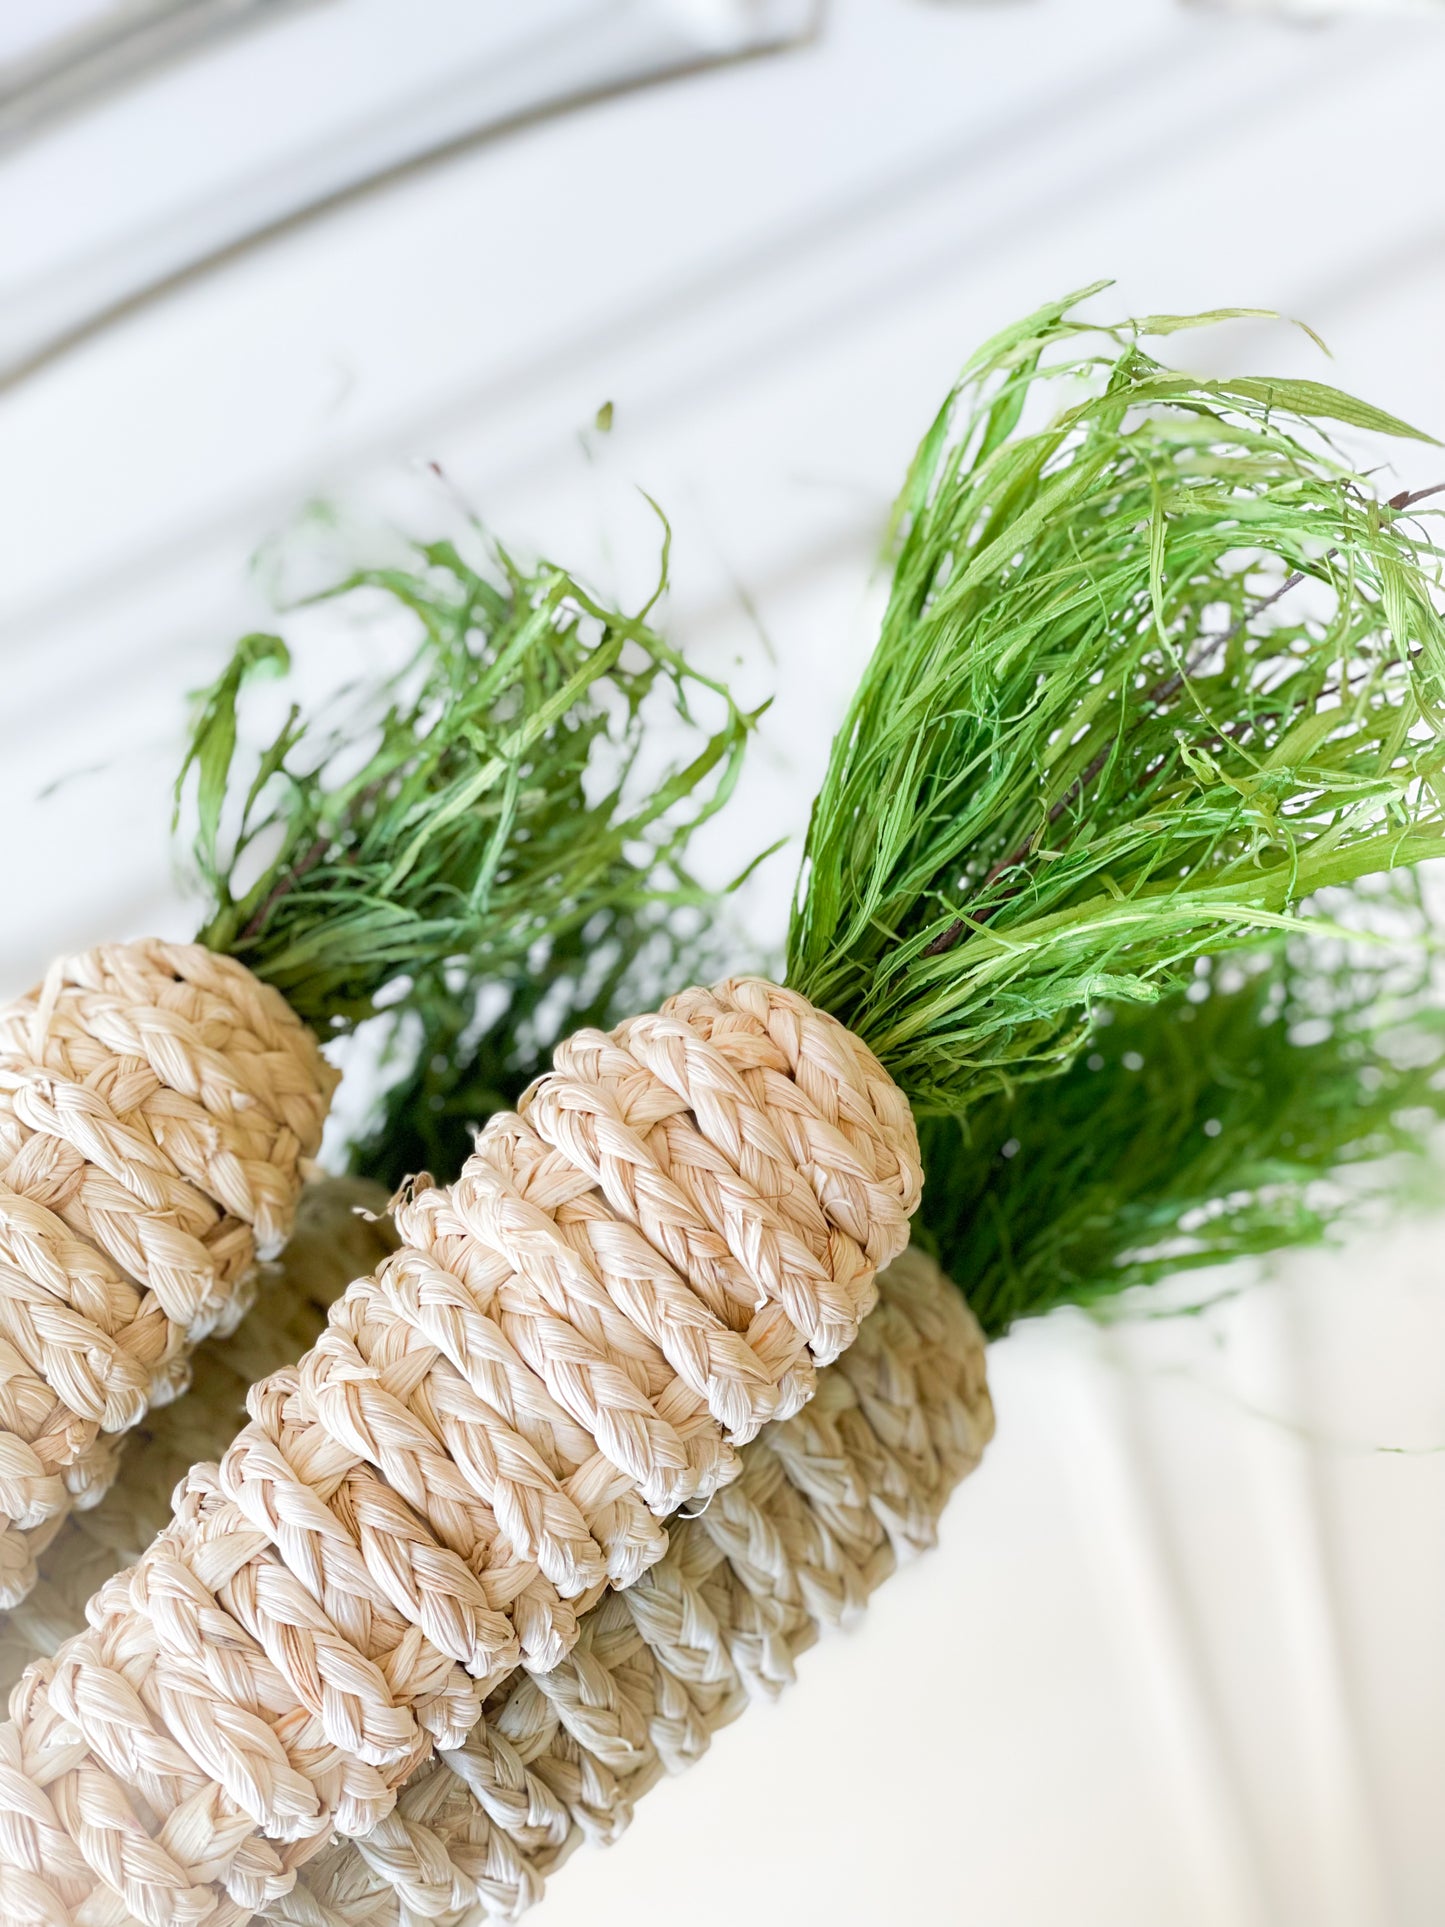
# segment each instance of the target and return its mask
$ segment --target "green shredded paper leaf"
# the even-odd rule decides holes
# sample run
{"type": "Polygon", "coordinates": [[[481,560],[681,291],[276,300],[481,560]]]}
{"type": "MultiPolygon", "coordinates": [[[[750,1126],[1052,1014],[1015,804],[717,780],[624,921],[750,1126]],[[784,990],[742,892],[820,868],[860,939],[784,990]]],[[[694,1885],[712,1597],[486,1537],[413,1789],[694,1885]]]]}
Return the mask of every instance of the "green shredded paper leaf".
{"type": "Polygon", "coordinates": [[[1188,990],[1153,1007],[1102,1010],[1085,1050],[1063,1076],[993,1094],[962,1118],[926,1117],[920,1127],[928,1180],[914,1232],[959,1284],[990,1337],[1063,1304],[1091,1306],[1183,1273],[1319,1242],[1378,1203],[1410,1189],[1438,1196],[1424,1160],[1445,1110],[1445,1017],[1421,987],[1402,994],[1385,962],[1343,964],[1311,944],[1200,971],[1188,990]],[[1358,1166],[1363,1181],[1346,1188],[1339,1179],[1358,1166]]]}
{"type": "Polygon", "coordinates": [[[1197,956],[1301,929],[1316,893],[1432,856],[1444,849],[1445,633],[1430,510],[1389,498],[1328,439],[1322,421],[1400,435],[1418,431],[1316,382],[1200,379],[1163,367],[1139,347],[1140,323],[1099,329],[1071,318],[1080,296],[1041,310],[980,350],[923,441],[896,512],[896,568],[879,641],[838,739],[814,810],[788,946],[788,981],[864,1036],[922,1111],[956,1112],[1021,1078],[1061,1070],[1077,1052],[1100,997],[1152,998],[1184,983],[1197,956]]]}
{"type": "Polygon", "coordinates": [[[729,797],[752,723],[722,687],[694,673],[645,620],[605,606],[553,564],[525,570],[497,549],[486,567],[473,566],[448,542],[421,548],[414,569],[360,571],[329,593],[373,607],[378,598],[410,613],[418,634],[412,658],[390,680],[348,692],[316,715],[293,709],[276,735],[252,754],[239,755],[238,713],[258,669],[286,670],[286,646],[273,636],[244,638],[217,682],[201,696],[176,804],[193,807],[192,857],[211,904],[200,941],[242,959],[324,1035],[355,1026],[384,1006],[421,1011],[460,1037],[471,1023],[479,984],[542,988],[595,954],[622,971],[678,907],[703,897],[679,860],[686,838],[729,797]],[[640,775],[645,738],[664,713],[686,745],[682,762],[640,775]],[[704,724],[694,712],[704,702],[716,718],[704,724]]]}

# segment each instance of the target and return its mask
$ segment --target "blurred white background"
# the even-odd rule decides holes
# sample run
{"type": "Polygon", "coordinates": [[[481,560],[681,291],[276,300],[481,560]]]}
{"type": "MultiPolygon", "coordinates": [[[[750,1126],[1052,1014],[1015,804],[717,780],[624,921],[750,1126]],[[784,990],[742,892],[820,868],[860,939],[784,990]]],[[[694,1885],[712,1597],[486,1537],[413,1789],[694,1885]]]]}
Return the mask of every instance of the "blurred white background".
{"type": "MultiPolygon", "coordinates": [[[[910,448],[969,346],[1043,297],[1112,273],[1118,312],[1250,303],[1308,317],[1333,348],[1333,368],[1286,327],[1255,325],[1202,341],[1197,355],[1323,374],[1445,435],[1445,9],[1191,9],[1163,0],[839,0],[819,8],[777,0],[409,0],[10,0],[0,12],[0,801],[8,824],[0,990],[20,990],[60,946],[188,924],[168,859],[168,793],[186,690],[208,676],[238,628],[266,620],[268,570],[249,567],[322,499],[352,527],[430,528],[452,512],[425,465],[434,460],[498,531],[635,593],[656,565],[656,527],[637,489],[664,502],[676,530],[670,624],[700,665],[775,701],[736,806],[709,854],[719,877],[782,829],[798,831],[875,615],[877,539],[910,448]]],[[[545,1905],[551,1926],[900,1921],[1018,1927],[1434,1927],[1445,1915],[1445,1301],[1428,1224],[1328,1257],[1304,1256],[1200,1320],[1140,1320],[1106,1333],[1064,1316],[995,1348],[999,1440],[949,1512],[942,1549],[886,1586],[862,1628],[808,1655],[794,1694],[724,1734],[698,1772],[651,1795],[619,1848],[572,1861],[545,1905]]],[[[748,905],[759,943],[780,939],[791,860],[766,869],[748,905]]],[[[1445,457],[1423,449],[1405,475],[1438,480],[1445,457]]]]}

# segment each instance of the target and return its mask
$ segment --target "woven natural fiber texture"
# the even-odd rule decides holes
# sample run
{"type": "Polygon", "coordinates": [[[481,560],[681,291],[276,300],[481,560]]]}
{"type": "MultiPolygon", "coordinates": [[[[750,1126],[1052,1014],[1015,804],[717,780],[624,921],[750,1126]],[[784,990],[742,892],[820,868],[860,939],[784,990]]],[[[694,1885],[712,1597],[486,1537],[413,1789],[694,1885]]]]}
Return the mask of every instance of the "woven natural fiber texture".
{"type": "Polygon", "coordinates": [[[674,1526],[668,1553],[633,1588],[609,1595],[588,1613],[574,1652],[551,1674],[518,1672],[489,1698],[482,1720],[460,1750],[437,1754],[403,1789],[395,1812],[362,1840],[339,1842],[304,1870],[297,1887],[266,1915],[270,1927],[454,1927],[480,1919],[514,1920],[541,1897],[545,1878],[583,1839],[609,1844],[626,1828],[638,1798],[662,1776],[694,1764],[715,1732],[740,1714],[752,1698],[776,1696],[821,1629],[855,1615],[902,1554],[931,1545],[946,1498],[978,1461],[993,1428],[981,1335],[959,1292],[928,1257],[911,1248],[882,1274],[879,1301],[853,1348],[821,1376],[817,1396],[802,1414],[769,1428],[744,1451],[744,1473],[700,1514],[674,1526]]]}
{"type": "Polygon", "coordinates": [[[7,1695],[27,1663],[53,1654],[64,1640],[84,1629],[88,1598],[115,1573],[137,1560],[170,1519],[172,1493],[194,1464],[218,1458],[246,1420],[245,1401],[252,1384],[286,1365],[293,1365],[324,1329],[327,1310],[353,1279],[377,1266],[396,1243],[382,1187],[359,1179],[325,1177],[304,1186],[293,1231],[280,1260],[258,1267],[256,1301],[235,1332],[208,1340],[195,1352],[189,1393],[151,1412],[124,1438],[118,1476],[95,1508],[71,1513],[39,1559],[39,1580],[22,1604],[0,1617],[0,1691],[7,1695]]]}
{"type": "Polygon", "coordinates": [[[876,1300],[875,1271],[902,1250],[921,1183],[916,1136],[904,1097],[864,1045],[793,992],[745,978],[676,998],[660,1012],[569,1040],[514,1115],[493,1118],[455,1186],[417,1186],[395,1213],[404,1246],[342,1297],[316,1350],[251,1393],[251,1422],[217,1467],[198,1467],[178,1494],[174,1523],[90,1604],[90,1629],[25,1674],[0,1741],[0,1914],[16,1927],[239,1922],[276,1904],[332,1834],[370,1834],[393,1809],[396,1789],[437,1748],[462,1746],[487,1696],[522,1660],[539,1672],[556,1668],[577,1640],[578,1617],[608,1585],[632,1584],[667,1548],[658,1517],[711,1496],[738,1474],[738,1450],[765,1422],[792,1416],[876,1300]]]}
{"type": "Polygon", "coordinates": [[[0,1011],[0,1606],[20,1601],[36,1579],[36,1559],[71,1507],[94,1504],[114,1477],[116,1436],[185,1386],[191,1349],[208,1335],[232,1329],[247,1306],[254,1257],[278,1251],[289,1228],[306,1161],[315,1155],[336,1075],[283,999],[235,961],[192,945],[145,941],[105,946],[57,962],[38,989],[0,1011]]]}

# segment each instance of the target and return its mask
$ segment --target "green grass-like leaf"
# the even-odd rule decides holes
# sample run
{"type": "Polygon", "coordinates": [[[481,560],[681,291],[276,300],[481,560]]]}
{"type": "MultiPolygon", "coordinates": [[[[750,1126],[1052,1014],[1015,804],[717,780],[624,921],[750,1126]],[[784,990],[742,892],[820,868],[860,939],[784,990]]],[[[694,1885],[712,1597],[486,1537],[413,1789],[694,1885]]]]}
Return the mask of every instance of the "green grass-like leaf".
{"type": "MultiPolygon", "coordinates": [[[[709,980],[740,964],[734,943],[722,954],[725,904],[695,888],[684,896],[647,896],[641,876],[635,901],[620,892],[599,906],[585,924],[560,931],[523,969],[500,974],[486,967],[450,972],[446,983],[409,1002],[393,1022],[388,1058],[391,1075],[375,1117],[351,1147],[351,1169],[392,1187],[409,1173],[457,1173],[473,1149],[474,1133],[493,1113],[514,1108],[522,1090],[550,1066],[553,1045],[584,1026],[604,1029],[657,1004],[680,985],[709,980]]],[[[669,869],[682,870],[682,844],[669,857],[669,869]]]]}
{"type": "Polygon", "coordinates": [[[502,997],[566,980],[590,951],[623,972],[665,933],[680,907],[704,898],[681,861],[687,839],[731,794],[752,722],[722,687],[695,673],[645,620],[606,606],[551,563],[525,570],[497,549],[488,568],[475,568],[446,542],[420,548],[415,568],[358,572],[330,596],[389,601],[412,613],[419,631],[415,653],[400,673],[315,715],[293,710],[275,737],[254,755],[239,752],[238,710],[254,672],[287,668],[286,647],[275,637],[246,637],[218,681],[199,699],[190,752],[176,790],[179,811],[194,792],[193,859],[210,903],[200,941],[239,957],[324,1035],[355,1026],[385,1004],[396,1015],[419,1011],[435,1038],[464,1036],[484,982],[502,997]],[[662,711],[684,732],[686,761],[654,777],[638,770],[646,731],[662,711]],[[721,715],[715,727],[699,723],[689,705],[703,698],[721,715]]]}
{"type": "Polygon", "coordinates": [[[1415,430],[1319,383],[1198,379],[1161,366],[1139,347],[1140,334],[1184,325],[1176,316],[1097,330],[1070,318],[1081,295],[1040,311],[979,350],[923,442],[899,504],[896,571],[879,642],[836,744],[812,820],[789,940],[788,981],[863,1035],[922,1111],[956,1111],[1025,1076],[1060,1070],[1076,1052],[1097,1002],[1150,1001],[1186,979],[1195,957],[1299,927],[1306,898],[1445,850],[1445,718],[1438,550],[1419,511],[1390,503],[1326,438],[1321,421],[1397,435],[1415,430]],[[1033,427],[1050,384],[1067,405],[1033,427]]]}
{"type": "Polygon", "coordinates": [[[1380,1164],[1389,1157],[1420,1160],[1445,1109],[1445,1018],[1422,996],[1392,997],[1385,966],[1327,968],[1311,945],[1292,960],[1277,955],[1232,987],[1221,987],[1218,971],[1153,1007],[1121,1007],[1090,1037],[1088,1049],[1063,1076],[988,1097],[963,1118],[930,1117],[920,1127],[928,1179],[916,1231],[962,1288],[990,1336],[1065,1303],[1092,1305],[1201,1267],[1323,1241],[1354,1208],[1401,1188],[1407,1167],[1380,1164]],[[1377,1164],[1370,1184],[1340,1185],[1342,1171],[1377,1164]]]}

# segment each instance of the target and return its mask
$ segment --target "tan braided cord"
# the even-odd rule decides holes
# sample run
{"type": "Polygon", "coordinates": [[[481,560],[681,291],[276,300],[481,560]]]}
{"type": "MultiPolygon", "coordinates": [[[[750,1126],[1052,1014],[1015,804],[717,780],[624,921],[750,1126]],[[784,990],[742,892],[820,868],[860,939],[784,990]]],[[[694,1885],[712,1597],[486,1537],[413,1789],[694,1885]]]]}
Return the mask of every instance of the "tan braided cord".
{"type": "Polygon", "coordinates": [[[265,1916],[270,1927],[456,1927],[479,1920],[515,1920],[541,1897],[546,1876],[584,1839],[609,1844],[626,1828],[638,1797],[665,1775],[699,1760],[714,1733],[758,1698],[776,1696],[822,1628],[855,1616],[899,1556],[928,1546],[949,1493],[977,1463],[993,1429],[981,1334],[958,1291],[929,1258],[911,1248],[880,1277],[880,1301],[851,1351],[821,1376],[817,1397],[802,1414],[767,1429],[744,1453],[743,1475],[702,1513],[674,1526],[667,1555],[630,1590],[609,1594],[587,1614],[577,1645],[560,1667],[543,1676],[520,1670],[493,1694],[466,1744],[423,1765],[402,1791],[395,1811],[367,1837],[338,1842],[303,1870],[297,1886],[265,1916]]]}
{"type": "Polygon", "coordinates": [[[304,1186],[292,1234],[279,1260],[258,1267],[256,1301],[236,1331],[206,1340],[194,1354],[190,1391],[167,1405],[153,1408],[125,1439],[117,1478],[94,1508],[71,1512],[39,1559],[40,1580],[22,1603],[0,1617],[0,1691],[7,1695],[27,1663],[51,1656],[65,1640],[84,1629],[86,1602],[105,1581],[136,1560],[171,1518],[171,1494],[193,1465],[220,1455],[246,1419],[245,1400],[252,1383],[297,1360],[324,1328],[327,1310],[351,1280],[379,1264],[396,1242],[383,1187],[357,1179],[324,1176],[304,1186]]]}
{"type": "Polygon", "coordinates": [[[336,1075],[282,997],[234,960],[196,946],[145,940],[104,946],[56,962],[40,987],[0,1011],[0,1606],[19,1602],[36,1578],[36,1560],[70,1509],[94,1504],[112,1481],[117,1460],[114,1437],[185,1386],[190,1353],[203,1338],[233,1328],[248,1304],[254,1257],[275,1254],[288,1232],[306,1161],[315,1155],[336,1075]]]}
{"type": "Polygon", "coordinates": [[[522,1662],[541,1674],[559,1666],[578,1639],[578,1619],[607,1587],[633,1584],[667,1549],[660,1518],[718,1492],[740,1472],[739,1450],[765,1423],[793,1416],[876,1301],[876,1271],[902,1251],[921,1183],[916,1134],[903,1096],[861,1041],[798,996],[756,978],[684,995],[610,1033],[579,1032],[512,1114],[492,1119],[454,1186],[417,1185],[395,1210],[402,1247],[340,1298],[314,1351],[252,1390],[249,1424],[216,1467],[197,1467],[178,1493],[173,1523],[90,1603],[87,1630],[25,1673],[0,1736],[0,1915],[10,1927],[230,1927],[276,1905],[333,1834],[368,1835],[394,1810],[397,1788],[437,1749],[460,1749],[492,1691],[522,1662]]]}

